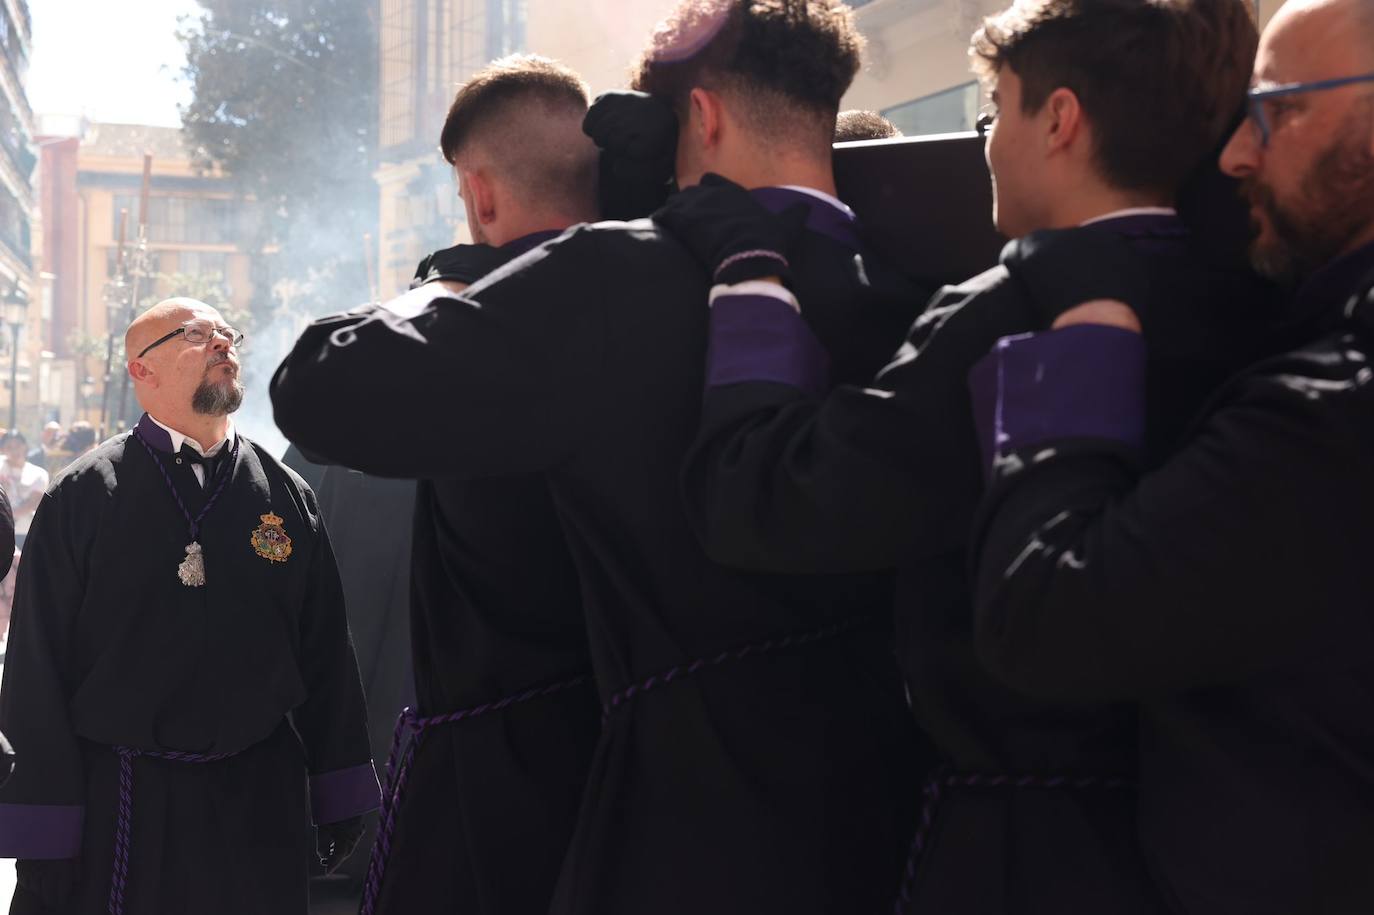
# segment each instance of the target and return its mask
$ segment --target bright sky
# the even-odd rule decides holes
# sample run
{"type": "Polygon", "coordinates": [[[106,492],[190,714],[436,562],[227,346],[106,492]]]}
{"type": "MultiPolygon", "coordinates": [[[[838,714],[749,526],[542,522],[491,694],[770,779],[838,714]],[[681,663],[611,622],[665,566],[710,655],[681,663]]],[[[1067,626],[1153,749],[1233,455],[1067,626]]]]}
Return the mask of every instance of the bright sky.
{"type": "Polygon", "coordinates": [[[189,87],[179,78],[185,55],[176,35],[178,16],[200,11],[195,0],[139,0],[121,3],[110,0],[30,0],[33,28],[32,56],[26,88],[35,114],[83,114],[96,121],[180,126],[176,104],[189,102],[189,87]]]}

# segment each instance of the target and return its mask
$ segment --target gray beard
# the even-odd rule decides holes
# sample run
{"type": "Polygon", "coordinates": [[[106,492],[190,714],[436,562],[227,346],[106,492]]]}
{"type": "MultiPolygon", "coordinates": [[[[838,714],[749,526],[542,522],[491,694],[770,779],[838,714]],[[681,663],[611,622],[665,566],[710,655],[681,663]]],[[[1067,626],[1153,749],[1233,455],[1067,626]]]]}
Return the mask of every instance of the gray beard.
{"type": "Polygon", "coordinates": [[[233,413],[240,407],[245,393],[244,386],[236,377],[222,383],[215,383],[204,379],[193,394],[192,405],[193,411],[199,414],[213,416],[221,416],[233,413]]]}

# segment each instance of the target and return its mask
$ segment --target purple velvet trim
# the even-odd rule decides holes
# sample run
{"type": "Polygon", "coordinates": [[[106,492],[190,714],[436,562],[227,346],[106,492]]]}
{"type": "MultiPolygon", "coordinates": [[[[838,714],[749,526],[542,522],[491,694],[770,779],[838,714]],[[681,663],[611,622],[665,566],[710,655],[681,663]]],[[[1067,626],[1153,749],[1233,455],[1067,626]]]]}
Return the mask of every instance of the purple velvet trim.
{"type": "Polygon", "coordinates": [[[173,453],[171,438],[168,432],[152,420],[148,414],[144,413],[135,427],[135,431],[141,435],[146,443],[168,454],[173,453]]]}
{"type": "Polygon", "coordinates": [[[81,848],[84,806],[76,806],[0,803],[0,857],[32,859],[63,859],[77,856],[81,848]]]}
{"type": "Polygon", "coordinates": [[[1052,332],[1003,338],[971,371],[969,380],[979,438],[987,468],[993,469],[999,456],[1069,438],[1113,439],[1135,448],[1142,448],[1144,432],[1146,347],[1142,337],[1132,332],[1099,325],[1079,325],[1052,332]]]}
{"type": "Polygon", "coordinates": [[[811,396],[820,396],[825,392],[828,381],[828,356],[798,312],[783,300],[764,295],[739,295],[718,297],[711,310],[706,379],[707,387],[716,387],[745,382],[766,381],[790,385],[811,396]]]}
{"type": "Polygon", "coordinates": [[[856,250],[862,247],[853,217],[824,200],[803,192],[781,187],[765,187],[751,191],[751,196],[766,208],[777,214],[800,203],[808,207],[806,228],[856,250]]]}
{"type": "Polygon", "coordinates": [[[333,823],[377,809],[380,805],[381,794],[373,764],[369,762],[362,765],[312,776],[310,782],[312,817],[316,824],[333,823]]]}

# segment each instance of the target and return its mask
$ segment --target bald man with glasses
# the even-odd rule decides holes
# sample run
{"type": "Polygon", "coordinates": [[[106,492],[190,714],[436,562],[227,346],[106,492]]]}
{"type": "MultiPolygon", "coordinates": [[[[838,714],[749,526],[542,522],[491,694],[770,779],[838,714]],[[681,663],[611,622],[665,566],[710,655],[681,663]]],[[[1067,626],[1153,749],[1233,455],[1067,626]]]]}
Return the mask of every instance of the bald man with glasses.
{"type": "MultiPolygon", "coordinates": [[[[1367,0],[1292,0],[1274,17],[1260,44],[1248,114],[1221,156],[1222,169],[1241,180],[1256,230],[1250,253],[1257,268],[1298,288],[1284,317],[1298,345],[1241,373],[1219,390],[1166,462],[1145,474],[1137,441],[1145,402],[1139,293],[1075,308],[1060,317],[1057,331],[1003,342],[978,370],[998,394],[977,409],[981,426],[998,439],[975,547],[979,653],[1005,683],[1032,696],[1080,702],[1135,698],[1141,705],[1140,837],[1152,873],[1177,912],[1276,915],[1374,912],[1374,527],[1374,127],[1374,6],[1367,0]]],[[[1122,283],[1117,263],[1098,261],[1097,291],[1122,283]]]]}
{"type": "Polygon", "coordinates": [[[244,398],[237,347],[244,337],[201,301],[170,298],[141,315],[125,334],[129,373],[144,415],[135,428],[89,451],[58,476],[37,509],[18,579],[0,710],[0,724],[21,760],[0,793],[0,855],[19,858],[12,915],[195,913],[199,915],[305,915],[311,846],[327,869],[349,855],[361,832],[361,814],[378,806],[379,790],[370,757],[363,700],[334,557],[312,491],[264,449],[238,432],[229,418],[244,398]]]}

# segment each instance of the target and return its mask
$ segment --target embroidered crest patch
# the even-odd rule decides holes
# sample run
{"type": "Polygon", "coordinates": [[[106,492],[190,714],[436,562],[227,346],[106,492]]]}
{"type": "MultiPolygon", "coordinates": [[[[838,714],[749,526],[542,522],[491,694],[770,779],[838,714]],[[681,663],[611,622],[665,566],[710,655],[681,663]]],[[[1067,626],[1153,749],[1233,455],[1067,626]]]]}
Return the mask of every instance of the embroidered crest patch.
{"type": "Polygon", "coordinates": [[[270,512],[259,517],[263,523],[252,533],[251,542],[257,555],[273,562],[284,562],[292,553],[292,542],[282,526],[283,519],[270,512]]]}

